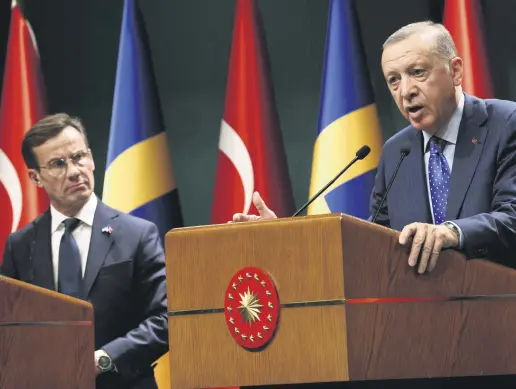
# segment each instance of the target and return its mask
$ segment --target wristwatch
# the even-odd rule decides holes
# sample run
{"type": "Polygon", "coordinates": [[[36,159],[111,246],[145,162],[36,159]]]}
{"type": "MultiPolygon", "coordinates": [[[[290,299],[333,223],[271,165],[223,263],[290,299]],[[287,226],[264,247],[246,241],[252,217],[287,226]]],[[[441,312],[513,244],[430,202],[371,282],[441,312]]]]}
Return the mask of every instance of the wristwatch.
{"type": "Polygon", "coordinates": [[[96,356],[95,361],[97,367],[101,372],[105,372],[113,370],[113,362],[111,358],[107,353],[100,349],[96,356]]]}
{"type": "Polygon", "coordinates": [[[451,230],[456,234],[458,242],[459,247],[460,245],[460,232],[458,228],[454,223],[447,221],[446,221],[441,224],[444,226],[445,226],[451,230]]]}

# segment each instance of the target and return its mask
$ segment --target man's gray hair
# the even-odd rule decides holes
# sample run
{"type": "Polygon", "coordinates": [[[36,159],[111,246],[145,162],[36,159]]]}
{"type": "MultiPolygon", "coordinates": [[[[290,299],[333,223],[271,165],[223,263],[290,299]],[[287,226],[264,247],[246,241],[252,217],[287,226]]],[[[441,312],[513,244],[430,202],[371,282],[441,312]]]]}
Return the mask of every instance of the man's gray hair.
{"type": "Polygon", "coordinates": [[[455,44],[448,30],[441,24],[430,21],[424,21],[422,22],[417,22],[409,24],[399,29],[387,38],[383,45],[383,49],[392,44],[405,40],[415,33],[431,28],[436,29],[434,52],[445,60],[447,66],[450,60],[458,55],[455,44]]]}

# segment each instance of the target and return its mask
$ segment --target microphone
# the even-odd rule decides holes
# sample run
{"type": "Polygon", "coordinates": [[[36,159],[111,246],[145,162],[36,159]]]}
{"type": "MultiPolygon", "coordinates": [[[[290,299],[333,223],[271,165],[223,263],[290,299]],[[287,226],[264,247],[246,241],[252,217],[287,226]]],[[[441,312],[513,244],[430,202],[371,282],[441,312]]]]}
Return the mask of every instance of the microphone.
{"type": "Polygon", "coordinates": [[[400,151],[400,158],[394,173],[381,200],[380,204],[379,204],[376,212],[372,220],[372,223],[376,223],[375,222],[379,214],[380,210],[384,203],[389,192],[400,167],[402,162],[406,156],[410,154],[411,150],[409,146],[405,145],[400,151]]]}
{"type": "Polygon", "coordinates": [[[306,203],[292,216],[294,217],[298,215],[306,208],[316,199],[332,184],[346,171],[358,160],[362,160],[369,154],[371,150],[369,146],[364,145],[357,151],[355,156],[351,162],[345,167],[329,182],[320,190],[306,203]]]}

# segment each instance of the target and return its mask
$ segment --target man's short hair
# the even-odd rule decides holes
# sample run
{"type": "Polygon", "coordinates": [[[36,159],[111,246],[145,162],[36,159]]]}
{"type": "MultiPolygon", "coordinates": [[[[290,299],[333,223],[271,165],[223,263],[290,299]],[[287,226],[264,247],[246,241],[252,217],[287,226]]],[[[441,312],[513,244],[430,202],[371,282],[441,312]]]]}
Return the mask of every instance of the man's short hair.
{"type": "Polygon", "coordinates": [[[446,61],[446,65],[452,59],[458,55],[456,47],[452,37],[448,30],[441,24],[430,21],[423,21],[409,24],[399,29],[387,38],[383,45],[383,49],[392,44],[405,40],[415,33],[431,28],[436,29],[434,52],[446,61]]]}
{"type": "Polygon", "coordinates": [[[33,149],[43,144],[47,141],[59,135],[65,128],[70,126],[76,129],[84,138],[87,147],[89,145],[88,141],[86,131],[80,119],[69,115],[65,113],[58,113],[56,114],[46,116],[39,121],[26,133],[22,142],[22,154],[26,164],[29,169],[39,169],[39,163],[33,149]]]}

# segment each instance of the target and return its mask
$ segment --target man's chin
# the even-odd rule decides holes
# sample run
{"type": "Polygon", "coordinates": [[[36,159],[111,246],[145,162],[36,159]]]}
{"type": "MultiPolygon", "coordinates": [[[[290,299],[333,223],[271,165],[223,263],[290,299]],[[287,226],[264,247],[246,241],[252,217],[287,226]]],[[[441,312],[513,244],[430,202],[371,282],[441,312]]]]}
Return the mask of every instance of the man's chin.
{"type": "Polygon", "coordinates": [[[435,131],[435,126],[431,125],[434,123],[429,123],[426,121],[414,121],[410,120],[410,124],[416,129],[422,131],[424,131],[428,133],[434,133],[435,131]]]}
{"type": "Polygon", "coordinates": [[[74,192],[71,197],[73,202],[78,202],[87,201],[91,195],[92,194],[92,190],[90,188],[86,188],[82,189],[78,188],[74,192]]]}

